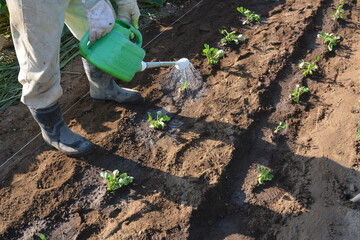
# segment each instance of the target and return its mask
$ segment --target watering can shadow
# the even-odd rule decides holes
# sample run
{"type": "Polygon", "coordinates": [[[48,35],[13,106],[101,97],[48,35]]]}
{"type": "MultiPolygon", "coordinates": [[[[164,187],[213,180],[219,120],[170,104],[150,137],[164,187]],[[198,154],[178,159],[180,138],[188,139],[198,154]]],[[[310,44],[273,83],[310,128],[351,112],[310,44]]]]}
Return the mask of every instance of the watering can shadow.
{"type": "Polygon", "coordinates": [[[120,20],[116,19],[114,27],[111,32],[92,43],[89,40],[89,31],[86,32],[80,42],[80,54],[93,65],[107,73],[125,82],[130,82],[137,72],[150,68],[166,66],[174,66],[178,69],[185,69],[189,64],[189,59],[183,58],[175,62],[144,62],[143,60],[146,54],[144,49],[142,49],[142,36],[140,32],[131,25],[120,20]],[[134,41],[130,40],[134,36],[134,41]]]}

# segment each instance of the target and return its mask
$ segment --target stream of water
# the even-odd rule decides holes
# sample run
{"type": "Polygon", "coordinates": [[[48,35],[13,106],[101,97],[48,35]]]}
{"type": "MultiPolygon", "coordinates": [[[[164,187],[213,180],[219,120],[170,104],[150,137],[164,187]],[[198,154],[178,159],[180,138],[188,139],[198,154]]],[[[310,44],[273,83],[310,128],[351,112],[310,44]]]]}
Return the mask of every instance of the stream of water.
{"type": "Polygon", "coordinates": [[[179,95],[183,95],[187,98],[194,98],[203,86],[203,80],[201,75],[199,71],[198,72],[190,62],[186,68],[181,70],[174,67],[170,71],[167,77],[163,82],[162,87],[164,91],[168,94],[172,95],[174,97],[179,97],[179,95]]]}

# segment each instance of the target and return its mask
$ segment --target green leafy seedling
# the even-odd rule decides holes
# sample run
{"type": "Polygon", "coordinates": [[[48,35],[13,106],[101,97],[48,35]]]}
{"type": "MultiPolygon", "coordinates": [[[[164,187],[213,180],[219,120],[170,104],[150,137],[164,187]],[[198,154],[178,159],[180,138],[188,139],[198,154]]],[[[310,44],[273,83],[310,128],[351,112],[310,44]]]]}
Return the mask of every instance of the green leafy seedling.
{"type": "Polygon", "coordinates": [[[182,81],[181,83],[181,87],[177,90],[181,93],[185,91],[189,88],[189,85],[187,81],[182,81]]]}
{"type": "Polygon", "coordinates": [[[40,233],[38,233],[34,234],[42,240],[46,240],[46,236],[44,234],[40,233]]]}
{"type": "Polygon", "coordinates": [[[157,111],[156,115],[156,119],[154,119],[150,112],[147,112],[148,116],[148,122],[150,122],[150,128],[158,129],[159,128],[164,129],[166,126],[165,122],[170,120],[172,119],[165,114],[161,112],[163,111],[157,111]]]}
{"type": "Polygon", "coordinates": [[[224,38],[223,38],[219,41],[224,45],[226,45],[231,42],[235,42],[236,45],[238,45],[240,40],[246,40],[246,38],[241,34],[237,35],[236,31],[233,31],[229,33],[227,30],[223,29],[224,30],[220,30],[220,32],[223,36],[224,34],[224,38]]]}
{"type": "Polygon", "coordinates": [[[318,69],[318,65],[317,67],[316,63],[320,58],[320,56],[319,56],[315,57],[315,58],[313,62],[306,62],[303,60],[301,60],[299,65],[298,66],[302,69],[306,69],[302,74],[306,77],[308,75],[312,75],[314,70],[318,69]]]}
{"type": "Polygon", "coordinates": [[[360,138],[360,126],[358,127],[357,128],[357,138],[360,138]]]}
{"type": "Polygon", "coordinates": [[[273,176],[267,168],[262,165],[261,165],[257,167],[257,169],[260,173],[257,177],[258,182],[260,185],[264,184],[264,181],[268,181],[272,180],[274,176],[273,176]]]}
{"type": "Polygon", "coordinates": [[[335,46],[337,45],[337,41],[340,40],[340,36],[334,36],[333,33],[328,33],[320,32],[317,36],[318,38],[322,38],[324,40],[324,44],[327,44],[329,51],[332,51],[334,46],[335,46]]]}
{"type": "Polygon", "coordinates": [[[276,128],[275,126],[274,133],[280,132],[278,131],[282,130],[285,130],[287,126],[286,126],[285,122],[282,122],[282,120],[276,128]]]}
{"type": "Polygon", "coordinates": [[[208,65],[209,63],[210,65],[218,63],[221,57],[223,57],[224,53],[223,50],[220,50],[216,48],[210,48],[208,44],[204,44],[203,54],[204,52],[206,56],[208,61],[208,65]]]}
{"type": "Polygon", "coordinates": [[[260,23],[261,21],[261,19],[259,15],[254,13],[255,12],[251,11],[250,10],[243,7],[237,7],[237,11],[244,15],[245,17],[246,15],[246,20],[244,21],[243,22],[244,25],[250,23],[251,21],[251,23],[256,21],[260,23]]]}
{"type": "Polygon", "coordinates": [[[114,170],[111,174],[107,172],[101,172],[100,175],[103,178],[107,181],[107,190],[111,192],[113,192],[125,185],[125,186],[133,182],[133,177],[127,175],[129,174],[125,173],[120,174],[119,170],[114,170]]]}
{"type": "Polygon", "coordinates": [[[344,2],[340,2],[340,5],[339,5],[335,7],[336,11],[331,14],[331,15],[334,20],[343,19],[344,19],[344,15],[345,11],[343,8],[343,4],[342,3],[344,2]]]}
{"type": "Polygon", "coordinates": [[[290,98],[296,103],[298,103],[300,99],[300,96],[305,93],[308,92],[309,92],[309,88],[302,86],[300,88],[300,85],[296,85],[296,90],[292,90],[289,96],[289,98],[290,98]]]}

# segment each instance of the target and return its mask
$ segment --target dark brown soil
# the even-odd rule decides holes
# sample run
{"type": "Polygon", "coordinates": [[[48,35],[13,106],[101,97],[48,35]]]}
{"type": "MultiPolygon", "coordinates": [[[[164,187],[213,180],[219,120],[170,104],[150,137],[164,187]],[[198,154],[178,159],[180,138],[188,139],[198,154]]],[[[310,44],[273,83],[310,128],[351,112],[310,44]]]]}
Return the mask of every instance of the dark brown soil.
{"type": "MultiPolygon", "coordinates": [[[[64,95],[61,100],[63,111],[69,109],[64,116],[72,130],[84,136],[97,145],[93,155],[81,158],[70,158],[46,145],[39,136],[13,157],[13,155],[40,132],[25,105],[19,104],[0,114],[0,164],[8,160],[0,170],[0,239],[32,239],[39,231],[50,239],[207,239],[360,239],[360,210],[349,199],[358,194],[360,187],[360,139],[356,138],[357,128],[360,124],[360,32],[359,28],[360,4],[357,0],[345,2],[345,20],[335,21],[330,18],[337,1],[313,0],[262,1],[222,1],[208,0],[203,2],[174,24],[178,16],[159,19],[142,31],[147,52],[146,61],[175,60],[186,56],[203,78],[202,88],[196,96],[183,99],[175,98],[163,89],[170,68],[151,69],[137,74],[131,83],[121,84],[141,91],[144,101],[137,105],[125,105],[112,102],[94,104],[88,95],[88,84],[79,58],[72,62],[68,70],[79,74],[63,73],[64,95]],[[135,177],[135,182],[111,195],[106,190],[106,183],[100,176],[100,171],[117,169],[135,177]],[[150,129],[147,122],[147,112],[166,111],[172,119],[167,129],[161,131],[150,129]],[[248,39],[239,45],[221,46],[219,28],[240,32],[248,39]],[[209,66],[202,52],[204,43],[224,49],[225,55],[218,65],[209,66]],[[241,5],[262,15],[262,23],[242,25],[243,18],[235,9],[241,5]],[[304,77],[298,65],[301,59],[312,60],[320,55],[319,68],[312,76],[304,77]],[[341,36],[341,40],[331,53],[316,35],[322,31],[341,36]],[[272,172],[275,179],[262,185],[257,184],[257,165],[266,165],[272,172]],[[297,105],[287,97],[297,84],[307,86],[311,92],[302,95],[297,105]],[[281,120],[287,124],[287,129],[275,134],[273,130],[281,120]]],[[[184,13],[198,2],[170,6],[178,12],[184,13]]]]}

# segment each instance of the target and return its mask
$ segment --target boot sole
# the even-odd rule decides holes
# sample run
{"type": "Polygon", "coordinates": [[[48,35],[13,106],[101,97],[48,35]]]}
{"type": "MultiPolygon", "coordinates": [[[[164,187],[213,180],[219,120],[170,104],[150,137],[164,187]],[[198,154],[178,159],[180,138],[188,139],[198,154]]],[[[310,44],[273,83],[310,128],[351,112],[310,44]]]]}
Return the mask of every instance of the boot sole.
{"type": "Polygon", "coordinates": [[[96,145],[92,144],[89,150],[85,152],[73,153],[68,153],[64,151],[58,149],[52,145],[48,143],[45,140],[45,143],[49,146],[50,146],[55,149],[62,153],[63,153],[68,156],[71,157],[75,158],[79,157],[83,157],[89,155],[94,152],[95,148],[95,146],[96,145]]]}

